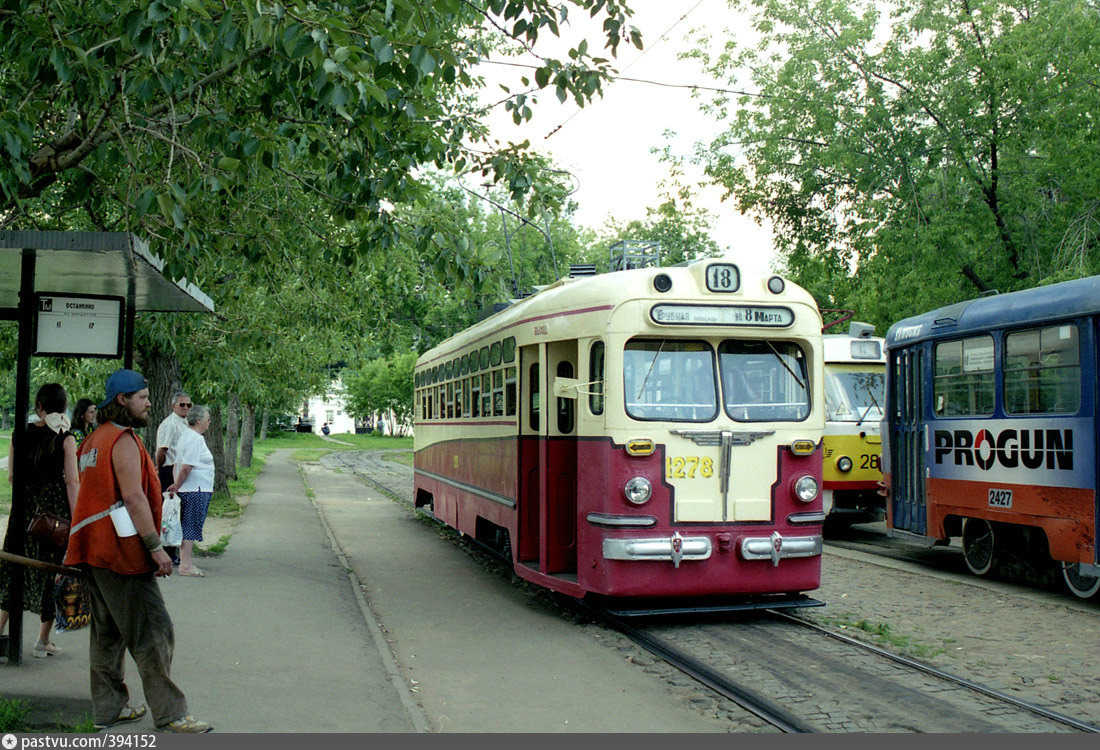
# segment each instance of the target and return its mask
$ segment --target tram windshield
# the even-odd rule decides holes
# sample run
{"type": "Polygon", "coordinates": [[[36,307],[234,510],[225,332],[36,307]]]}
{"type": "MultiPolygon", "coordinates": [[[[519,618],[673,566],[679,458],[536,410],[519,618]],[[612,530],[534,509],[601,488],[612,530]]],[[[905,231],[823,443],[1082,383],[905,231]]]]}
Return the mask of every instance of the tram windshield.
{"type": "Polygon", "coordinates": [[[826,372],[825,381],[826,421],[862,423],[866,421],[878,421],[882,419],[882,406],[885,402],[885,373],[881,371],[870,371],[854,369],[835,369],[831,365],[826,372]]]}
{"type": "Polygon", "coordinates": [[[717,414],[717,405],[713,350],[705,341],[661,340],[634,340],[627,343],[624,350],[623,368],[626,409],[629,416],[641,420],[685,421],[711,421],[717,414]]]}
{"type": "MultiPolygon", "coordinates": [[[[625,406],[629,417],[640,420],[707,422],[718,417],[718,392],[714,349],[705,341],[640,339],[628,342],[624,348],[623,367],[625,406]]],[[[805,353],[798,345],[788,342],[726,340],[718,346],[718,368],[727,416],[737,421],[802,421],[810,415],[809,385],[805,353]]]]}
{"type": "Polygon", "coordinates": [[[726,340],[719,347],[718,354],[726,413],[736,421],[802,421],[810,415],[809,377],[805,353],[796,343],[788,342],[726,340]]]}

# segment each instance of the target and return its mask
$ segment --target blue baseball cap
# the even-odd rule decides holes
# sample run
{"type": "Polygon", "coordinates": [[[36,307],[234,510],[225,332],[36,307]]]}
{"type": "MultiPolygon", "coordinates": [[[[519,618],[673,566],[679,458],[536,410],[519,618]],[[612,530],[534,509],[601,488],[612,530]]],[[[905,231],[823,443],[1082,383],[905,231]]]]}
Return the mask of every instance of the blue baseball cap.
{"type": "Polygon", "coordinates": [[[119,369],[112,373],[106,381],[106,399],[96,407],[103,410],[117,395],[133,393],[148,388],[146,381],[142,375],[132,370],[126,369],[119,369]]]}

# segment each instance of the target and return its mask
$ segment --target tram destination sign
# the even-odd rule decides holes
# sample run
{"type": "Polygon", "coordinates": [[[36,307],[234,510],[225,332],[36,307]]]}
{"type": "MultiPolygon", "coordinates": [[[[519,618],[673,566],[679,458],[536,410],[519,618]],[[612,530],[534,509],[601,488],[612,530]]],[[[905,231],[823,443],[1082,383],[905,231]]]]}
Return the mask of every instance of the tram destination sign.
{"type": "Polygon", "coordinates": [[[663,325],[700,325],[733,326],[788,327],[794,323],[794,314],[790,309],[782,307],[735,305],[710,305],[658,304],[651,309],[651,316],[654,322],[663,325]]]}
{"type": "Polygon", "coordinates": [[[48,293],[37,293],[35,306],[36,356],[77,356],[119,358],[123,356],[123,310],[124,298],[89,295],[83,296],[48,293]]]}

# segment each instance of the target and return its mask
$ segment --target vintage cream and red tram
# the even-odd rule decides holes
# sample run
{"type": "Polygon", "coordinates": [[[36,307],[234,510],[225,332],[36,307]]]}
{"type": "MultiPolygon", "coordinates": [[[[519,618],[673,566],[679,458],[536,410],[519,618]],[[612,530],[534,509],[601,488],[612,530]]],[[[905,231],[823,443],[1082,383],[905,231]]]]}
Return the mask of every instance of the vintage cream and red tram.
{"type": "Polygon", "coordinates": [[[644,268],[559,280],[425,352],[415,367],[415,503],[446,524],[505,553],[521,578],[574,597],[654,598],[792,594],[818,588],[822,547],[821,442],[824,426],[821,317],[809,293],[778,276],[744,276],[733,263],[710,260],[672,268],[644,268]]]}

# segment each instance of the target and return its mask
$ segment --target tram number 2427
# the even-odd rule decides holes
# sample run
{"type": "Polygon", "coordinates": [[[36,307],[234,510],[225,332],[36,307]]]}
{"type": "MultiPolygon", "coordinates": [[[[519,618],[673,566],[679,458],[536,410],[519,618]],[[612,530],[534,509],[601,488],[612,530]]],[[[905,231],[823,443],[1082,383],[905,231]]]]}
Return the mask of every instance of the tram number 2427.
{"type": "Polygon", "coordinates": [[[709,457],[689,456],[671,456],[666,458],[666,477],[676,479],[690,479],[699,476],[703,478],[710,478],[714,472],[713,459],[709,457]]]}
{"type": "Polygon", "coordinates": [[[989,491],[989,506],[1000,508],[1012,508],[1012,490],[1004,489],[995,489],[991,488],[989,491]]]}

